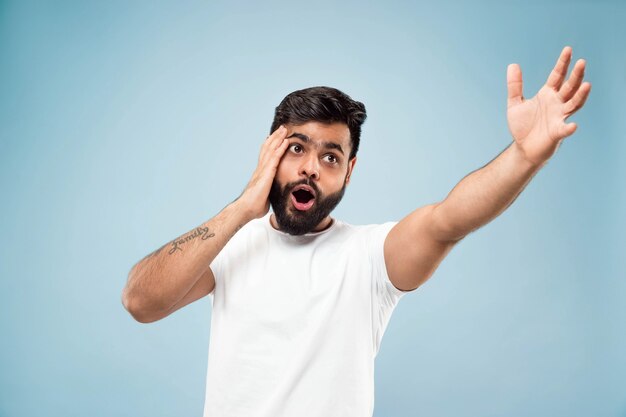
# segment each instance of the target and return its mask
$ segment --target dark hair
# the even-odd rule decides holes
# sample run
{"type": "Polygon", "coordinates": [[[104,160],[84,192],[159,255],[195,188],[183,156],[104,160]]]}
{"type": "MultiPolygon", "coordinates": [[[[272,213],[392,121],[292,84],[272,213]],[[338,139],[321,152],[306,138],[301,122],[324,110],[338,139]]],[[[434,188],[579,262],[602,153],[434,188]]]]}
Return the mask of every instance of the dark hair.
{"type": "Polygon", "coordinates": [[[276,130],[281,124],[293,124],[297,125],[312,121],[326,123],[339,122],[344,123],[349,127],[352,147],[349,158],[352,159],[357,153],[360,141],[361,127],[367,117],[365,107],[363,103],[353,100],[349,96],[337,89],[323,86],[318,86],[295,91],[287,95],[276,108],[273,122],[270,130],[270,134],[276,130]]]}

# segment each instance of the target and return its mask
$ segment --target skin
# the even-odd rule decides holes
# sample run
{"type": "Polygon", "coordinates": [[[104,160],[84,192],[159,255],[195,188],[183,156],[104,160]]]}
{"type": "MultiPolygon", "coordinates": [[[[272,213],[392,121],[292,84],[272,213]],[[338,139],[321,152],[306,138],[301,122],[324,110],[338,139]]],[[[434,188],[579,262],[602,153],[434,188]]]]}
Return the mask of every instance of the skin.
{"type": "Polygon", "coordinates": [[[462,179],[442,202],[419,208],[400,221],[388,234],[384,248],[390,280],[400,289],[415,289],[425,282],[456,243],[472,232],[489,222],[510,206],[532,178],[548,161],[565,138],[576,131],[576,123],[566,123],[567,118],[583,107],[591,88],[590,82],[583,82],[585,61],[578,60],[569,78],[565,81],[572,54],[571,47],[564,47],[545,84],[533,98],[527,100],[523,97],[521,69],[518,64],[510,64],[507,69],[507,119],[513,142],[490,163],[462,179]]]}
{"type": "MultiPolygon", "coordinates": [[[[518,63],[507,67],[507,120],[513,142],[487,165],[469,174],[458,183],[444,200],[414,210],[391,229],[384,243],[384,255],[390,282],[399,289],[409,291],[417,288],[430,278],[440,263],[456,244],[466,236],[489,222],[510,206],[532,178],[552,157],[564,139],[575,132],[578,126],[565,120],[583,107],[592,86],[583,80],[586,62],[582,59],[577,61],[570,76],[566,79],[573,49],[565,46],[545,84],[533,98],[526,100],[522,92],[522,74],[518,63]]],[[[210,220],[145,257],[133,267],[122,296],[123,304],[139,322],[155,321],[210,293],[215,285],[213,273],[208,266],[232,236],[247,222],[265,215],[269,209],[268,195],[274,177],[282,184],[308,178],[325,194],[333,193],[349,182],[357,159],[348,160],[350,141],[347,125],[340,123],[327,124],[309,122],[304,124],[282,126],[266,138],[260,149],[258,164],[249,182],[241,196],[210,220]],[[343,148],[343,155],[335,149],[329,149],[324,144],[343,148]],[[339,163],[331,163],[330,153],[336,155],[339,163]],[[204,229],[208,238],[197,238],[204,229]],[[310,139],[306,142],[296,135],[305,135],[310,139]]],[[[325,230],[331,223],[331,216],[326,216],[313,231],[325,230]]],[[[271,215],[271,226],[278,228],[276,221],[271,215]]]]}
{"type": "MultiPolygon", "coordinates": [[[[287,125],[287,139],[289,144],[285,153],[282,157],[276,173],[276,179],[282,184],[308,179],[316,184],[323,196],[339,191],[344,184],[349,184],[351,174],[356,162],[356,157],[348,160],[351,149],[350,133],[346,124],[340,123],[325,124],[312,121],[301,125],[287,125]]],[[[315,232],[323,230],[330,226],[332,220],[329,214],[312,230],[315,232]]],[[[278,230],[279,226],[273,213],[270,217],[271,225],[278,230]]],[[[287,208],[296,210],[290,200],[287,208]]]]}

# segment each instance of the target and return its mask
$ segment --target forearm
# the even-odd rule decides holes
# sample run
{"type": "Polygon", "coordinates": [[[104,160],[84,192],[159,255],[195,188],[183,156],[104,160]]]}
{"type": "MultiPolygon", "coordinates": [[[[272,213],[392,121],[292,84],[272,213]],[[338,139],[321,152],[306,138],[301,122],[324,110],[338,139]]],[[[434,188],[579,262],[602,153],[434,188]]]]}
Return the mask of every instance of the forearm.
{"type": "Polygon", "coordinates": [[[133,314],[150,314],[168,309],[181,299],[194,285],[218,254],[237,231],[252,218],[241,206],[238,199],[211,219],[183,235],[167,243],[137,263],[130,271],[128,281],[122,295],[124,306],[133,314]]]}
{"type": "Polygon", "coordinates": [[[443,236],[451,240],[458,240],[491,221],[507,208],[516,198],[536,173],[540,170],[543,165],[532,164],[523,157],[515,142],[514,142],[488,164],[463,178],[453,189],[446,198],[435,209],[434,216],[443,236]]]}
{"type": "Polygon", "coordinates": [[[130,271],[128,281],[122,295],[122,301],[126,309],[135,317],[154,317],[170,310],[189,293],[203,276],[211,277],[210,264],[236,232],[252,219],[260,218],[268,212],[270,205],[268,197],[279,163],[289,144],[286,137],[288,130],[282,125],[263,142],[259,156],[259,162],[247,186],[237,200],[227,206],[213,218],[183,235],[166,244],[137,263],[130,271]]]}

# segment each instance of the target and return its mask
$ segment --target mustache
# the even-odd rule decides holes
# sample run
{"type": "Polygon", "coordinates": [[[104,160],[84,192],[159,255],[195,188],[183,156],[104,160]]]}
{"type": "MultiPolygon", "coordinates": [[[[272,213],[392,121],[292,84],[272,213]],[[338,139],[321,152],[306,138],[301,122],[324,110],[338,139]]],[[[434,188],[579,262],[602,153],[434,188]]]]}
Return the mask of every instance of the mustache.
{"type": "Polygon", "coordinates": [[[283,191],[291,190],[297,186],[302,185],[306,185],[310,187],[315,191],[317,195],[320,195],[320,191],[318,187],[315,183],[316,182],[311,182],[309,178],[305,179],[289,183],[288,183],[284,186],[283,191]]]}

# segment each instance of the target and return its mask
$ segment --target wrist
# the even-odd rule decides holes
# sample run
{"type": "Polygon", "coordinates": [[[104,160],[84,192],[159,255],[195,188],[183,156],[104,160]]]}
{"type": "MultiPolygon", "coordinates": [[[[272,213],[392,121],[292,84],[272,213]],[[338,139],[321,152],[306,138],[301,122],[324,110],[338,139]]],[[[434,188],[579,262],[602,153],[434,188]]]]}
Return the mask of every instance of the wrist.
{"type": "Polygon", "coordinates": [[[254,219],[261,217],[254,209],[253,207],[246,199],[245,193],[244,193],[231,203],[228,207],[231,216],[237,219],[238,223],[245,224],[254,219]]]}
{"type": "Polygon", "coordinates": [[[549,159],[541,160],[536,161],[528,157],[521,146],[514,140],[511,146],[511,152],[515,161],[517,165],[523,167],[524,170],[537,170],[541,168],[548,163],[549,159]]]}

